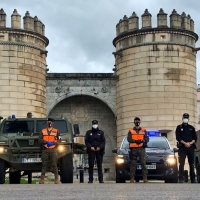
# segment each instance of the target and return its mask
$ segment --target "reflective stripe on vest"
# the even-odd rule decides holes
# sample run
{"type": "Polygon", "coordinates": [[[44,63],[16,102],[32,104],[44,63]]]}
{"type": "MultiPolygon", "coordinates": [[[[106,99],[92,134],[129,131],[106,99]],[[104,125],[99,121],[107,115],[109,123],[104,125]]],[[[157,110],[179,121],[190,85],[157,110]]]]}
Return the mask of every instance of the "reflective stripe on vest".
{"type": "MultiPolygon", "coordinates": [[[[50,134],[48,134],[47,128],[43,129],[42,128],[43,140],[53,142],[57,142],[57,136],[58,130],[54,128],[53,127],[50,134]]],[[[55,148],[56,145],[51,145],[53,146],[48,147],[46,143],[45,146],[44,144],[45,148],[51,149],[55,148]]]]}
{"type": "MultiPolygon", "coordinates": [[[[145,133],[146,129],[145,128],[141,128],[138,133],[132,128],[130,128],[131,135],[133,140],[144,140],[145,136],[145,133]]],[[[132,148],[138,148],[142,146],[144,144],[129,143],[129,147],[132,148]]]]}

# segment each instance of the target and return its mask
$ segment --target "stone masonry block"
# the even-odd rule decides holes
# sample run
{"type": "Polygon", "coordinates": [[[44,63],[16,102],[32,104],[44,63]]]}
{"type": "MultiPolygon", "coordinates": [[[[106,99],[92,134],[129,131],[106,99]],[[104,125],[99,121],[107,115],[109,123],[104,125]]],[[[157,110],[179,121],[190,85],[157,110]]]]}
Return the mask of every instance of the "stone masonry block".
{"type": "Polygon", "coordinates": [[[17,104],[17,99],[15,98],[2,98],[1,101],[2,104],[17,104]]]}
{"type": "Polygon", "coordinates": [[[172,82],[172,80],[157,80],[156,83],[157,81],[157,85],[173,85],[172,82]]]}
{"type": "Polygon", "coordinates": [[[173,115],[159,115],[158,118],[158,120],[163,120],[168,121],[169,120],[173,120],[173,115]]]}
{"type": "Polygon", "coordinates": [[[175,105],[171,103],[165,104],[167,103],[158,103],[157,107],[159,108],[157,109],[168,109],[172,108],[171,109],[176,107],[173,106],[175,105]]]}
{"type": "Polygon", "coordinates": [[[158,117],[159,116],[153,115],[150,115],[146,116],[142,116],[142,119],[140,120],[148,122],[149,121],[157,121],[158,117]]]}

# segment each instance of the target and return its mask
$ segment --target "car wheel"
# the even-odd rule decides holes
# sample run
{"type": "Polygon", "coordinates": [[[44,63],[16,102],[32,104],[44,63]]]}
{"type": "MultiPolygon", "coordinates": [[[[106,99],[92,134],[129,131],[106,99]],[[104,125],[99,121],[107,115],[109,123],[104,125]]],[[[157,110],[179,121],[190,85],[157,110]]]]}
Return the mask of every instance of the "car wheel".
{"type": "Polygon", "coordinates": [[[60,175],[62,184],[63,183],[73,183],[73,159],[72,154],[68,154],[64,156],[61,160],[60,175]]]}
{"type": "Polygon", "coordinates": [[[135,183],[136,181],[138,184],[139,180],[140,179],[135,179],[135,183]]]}
{"type": "Polygon", "coordinates": [[[15,172],[9,173],[9,183],[12,184],[20,184],[21,175],[21,171],[17,171],[15,172]]]}
{"type": "Polygon", "coordinates": [[[170,183],[178,183],[178,177],[170,179],[170,183]]]}
{"type": "Polygon", "coordinates": [[[125,178],[118,178],[116,175],[116,183],[125,183],[126,182],[125,178]]]}
{"type": "Polygon", "coordinates": [[[2,160],[0,160],[0,184],[4,184],[5,182],[5,162],[2,160]]]}
{"type": "Polygon", "coordinates": [[[198,183],[200,183],[200,168],[199,164],[196,168],[197,182],[198,183]]]}
{"type": "Polygon", "coordinates": [[[170,183],[170,179],[165,179],[164,182],[166,183],[170,183]]]}

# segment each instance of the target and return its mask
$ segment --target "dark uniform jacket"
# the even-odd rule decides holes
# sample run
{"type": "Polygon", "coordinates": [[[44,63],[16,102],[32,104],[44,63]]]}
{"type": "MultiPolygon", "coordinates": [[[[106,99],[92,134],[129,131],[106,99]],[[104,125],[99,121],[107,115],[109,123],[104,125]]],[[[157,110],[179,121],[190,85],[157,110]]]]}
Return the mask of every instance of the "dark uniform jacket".
{"type": "MultiPolygon", "coordinates": [[[[130,131],[128,132],[127,141],[130,143],[135,143],[135,140],[132,139],[132,135],[130,131]]],[[[149,142],[149,138],[146,131],[145,130],[144,143],[145,144],[147,144],[149,142]]],[[[140,131],[141,127],[138,129],[137,129],[134,127],[133,129],[138,133],[140,131]]]]}
{"type": "MultiPolygon", "coordinates": [[[[182,139],[185,142],[192,142],[190,141],[195,140],[196,143],[197,139],[197,135],[195,129],[192,125],[186,124],[188,125],[180,124],[182,125],[178,125],[176,129],[176,140],[178,141],[180,145],[179,147],[183,147],[185,146],[181,143],[180,142],[182,139]]],[[[196,145],[194,144],[193,145],[196,149],[196,145]]]]}
{"type": "Polygon", "coordinates": [[[97,148],[98,147],[99,147],[101,152],[104,153],[105,149],[105,141],[104,132],[101,130],[92,128],[92,129],[87,131],[85,137],[85,144],[87,148],[87,152],[90,151],[91,147],[97,148]]]}

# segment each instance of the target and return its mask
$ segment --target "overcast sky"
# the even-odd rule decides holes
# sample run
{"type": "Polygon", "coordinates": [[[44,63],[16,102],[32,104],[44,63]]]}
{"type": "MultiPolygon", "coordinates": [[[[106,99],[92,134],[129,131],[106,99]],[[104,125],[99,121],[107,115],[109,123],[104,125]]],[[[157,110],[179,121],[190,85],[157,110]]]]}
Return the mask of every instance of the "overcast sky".
{"type": "MultiPolygon", "coordinates": [[[[152,15],[152,23],[153,27],[157,27],[157,15],[161,7],[168,16],[168,26],[169,24],[169,16],[174,8],[180,15],[183,11],[187,14],[189,14],[195,23],[195,32],[200,36],[200,23],[198,22],[199,18],[200,5],[199,0],[117,0],[17,0],[1,0],[0,8],[3,8],[7,15],[7,26],[10,27],[10,17],[12,14],[14,9],[16,9],[23,19],[26,11],[29,11],[32,17],[37,16],[45,25],[45,34],[50,42],[47,48],[48,54],[47,61],[49,72],[82,73],[113,73],[114,57],[112,54],[115,50],[112,42],[116,35],[116,25],[121,18],[125,15],[129,18],[132,14],[134,10],[140,18],[139,23],[141,29],[141,16],[146,8],[147,8],[152,15]]],[[[197,83],[200,83],[200,50],[197,54],[197,83]]],[[[195,46],[200,47],[200,41],[198,41],[195,46]]]]}

